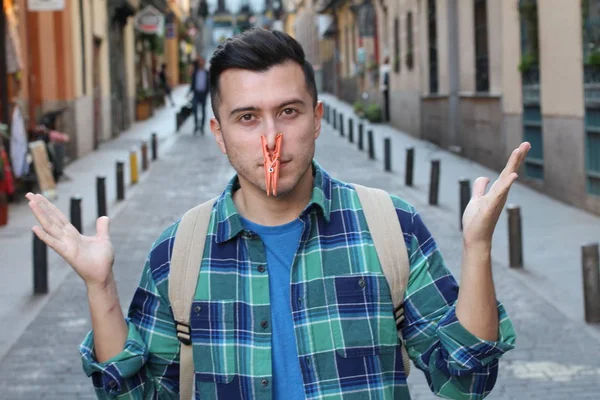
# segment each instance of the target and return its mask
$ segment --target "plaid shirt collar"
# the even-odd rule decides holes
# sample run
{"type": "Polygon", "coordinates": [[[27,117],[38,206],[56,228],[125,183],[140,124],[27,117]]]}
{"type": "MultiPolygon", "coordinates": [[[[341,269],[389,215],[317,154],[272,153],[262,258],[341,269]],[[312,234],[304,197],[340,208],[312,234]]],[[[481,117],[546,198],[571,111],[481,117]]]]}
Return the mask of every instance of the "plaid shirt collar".
{"type": "MultiPolygon", "coordinates": [[[[217,200],[216,205],[216,242],[220,243],[231,240],[243,231],[243,223],[233,200],[233,193],[240,188],[238,175],[236,174],[229,182],[224,191],[217,200]]],[[[301,215],[309,212],[314,207],[321,212],[327,224],[330,220],[332,192],[332,183],[331,178],[327,172],[320,166],[316,160],[312,160],[313,178],[313,188],[311,198],[301,215]]]]}

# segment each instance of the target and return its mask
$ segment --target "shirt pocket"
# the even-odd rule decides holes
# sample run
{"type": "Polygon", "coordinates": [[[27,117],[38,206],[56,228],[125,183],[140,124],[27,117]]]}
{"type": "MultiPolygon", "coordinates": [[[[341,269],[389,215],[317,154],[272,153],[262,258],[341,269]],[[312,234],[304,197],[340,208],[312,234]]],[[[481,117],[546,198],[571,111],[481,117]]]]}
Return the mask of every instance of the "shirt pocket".
{"type": "Polygon", "coordinates": [[[194,301],[191,310],[191,323],[195,376],[198,381],[212,381],[216,383],[230,383],[237,373],[237,367],[234,306],[234,301],[194,301]]]}
{"type": "Polygon", "coordinates": [[[339,355],[345,358],[369,356],[395,352],[399,343],[393,312],[393,306],[390,290],[384,275],[372,273],[359,273],[326,278],[326,289],[327,305],[333,336],[334,347],[339,355]]]}

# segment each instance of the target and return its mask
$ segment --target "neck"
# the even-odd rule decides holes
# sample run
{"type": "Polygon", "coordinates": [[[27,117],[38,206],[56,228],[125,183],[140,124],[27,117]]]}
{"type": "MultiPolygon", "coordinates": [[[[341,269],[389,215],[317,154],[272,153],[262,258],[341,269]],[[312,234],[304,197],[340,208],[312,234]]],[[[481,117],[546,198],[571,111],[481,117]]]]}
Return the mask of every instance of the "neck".
{"type": "Polygon", "coordinates": [[[256,187],[240,177],[240,189],[233,194],[233,199],[239,213],[245,218],[255,223],[266,226],[275,226],[282,225],[295,220],[308,204],[312,195],[313,181],[312,167],[309,167],[294,189],[288,193],[283,194],[276,196],[267,196],[265,192],[256,187]]]}

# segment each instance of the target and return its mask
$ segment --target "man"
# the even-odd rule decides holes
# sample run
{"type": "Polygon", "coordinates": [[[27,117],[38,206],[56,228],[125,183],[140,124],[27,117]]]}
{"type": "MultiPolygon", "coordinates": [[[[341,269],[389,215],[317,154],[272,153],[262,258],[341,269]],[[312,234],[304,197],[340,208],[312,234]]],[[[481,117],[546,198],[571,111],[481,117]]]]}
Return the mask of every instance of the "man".
{"type": "Polygon", "coordinates": [[[209,72],[205,68],[205,61],[202,56],[198,56],[193,68],[191,80],[190,91],[193,95],[192,104],[193,104],[194,120],[194,136],[199,129],[203,135],[204,132],[205,116],[206,114],[205,109],[206,101],[209,90],[209,72]],[[198,107],[201,107],[202,117],[201,124],[198,126],[198,107]]]}
{"type": "MultiPolygon", "coordinates": [[[[297,399],[346,398],[409,399],[390,295],[354,187],[331,177],[313,158],[324,106],[318,102],[313,70],[298,43],[284,33],[253,29],[218,46],[211,60],[211,97],[214,115],[210,126],[220,148],[237,172],[214,205],[192,310],[190,314],[195,373],[196,399],[297,399]],[[272,151],[280,139],[283,134],[276,194],[267,191],[262,139],[272,151]],[[339,306],[352,299],[352,307],[339,306]],[[350,325],[339,324],[342,316],[350,325]]],[[[410,275],[404,304],[405,318],[401,327],[411,359],[425,374],[433,392],[448,398],[479,399],[490,392],[496,381],[499,356],[514,347],[515,333],[502,305],[496,301],[491,268],[491,237],[509,190],[529,146],[526,142],[513,152],[504,171],[486,195],[487,177],[474,182],[473,197],[464,214],[462,280],[460,293],[419,213],[396,195],[392,197],[403,232],[410,263],[410,275]]],[[[27,194],[31,208],[43,227],[34,227],[34,232],[73,265],[87,286],[93,329],[81,345],[83,364],[100,398],[140,399],[144,398],[177,399],[179,391],[179,345],[168,290],[169,268],[178,221],[166,230],[153,245],[126,319],[121,310],[112,271],[114,256],[108,233],[108,217],[98,219],[96,237],[82,237],[55,208],[40,195],[27,194]]]]}
{"type": "Polygon", "coordinates": [[[383,94],[383,101],[384,105],[383,109],[383,120],[389,123],[391,116],[390,118],[389,103],[389,81],[391,68],[389,62],[389,58],[390,57],[386,56],[383,63],[380,68],[380,77],[381,83],[380,88],[383,94]]]}
{"type": "Polygon", "coordinates": [[[171,88],[168,79],[167,70],[166,72],[167,67],[165,63],[163,63],[160,70],[158,75],[160,87],[162,88],[165,94],[165,95],[169,100],[172,106],[175,107],[175,103],[172,98],[171,93],[171,88]]]}

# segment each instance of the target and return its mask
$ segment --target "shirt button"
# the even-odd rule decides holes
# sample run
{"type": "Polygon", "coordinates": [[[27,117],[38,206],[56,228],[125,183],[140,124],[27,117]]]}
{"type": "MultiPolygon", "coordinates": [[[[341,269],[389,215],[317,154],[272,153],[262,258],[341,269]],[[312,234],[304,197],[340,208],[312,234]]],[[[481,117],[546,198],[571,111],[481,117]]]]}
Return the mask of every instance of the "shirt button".
{"type": "Polygon", "coordinates": [[[264,319],[261,323],[261,327],[265,329],[268,327],[268,322],[265,320],[264,319]]]}
{"type": "Polygon", "coordinates": [[[359,286],[362,288],[364,288],[366,285],[366,283],[364,279],[362,277],[358,282],[359,286]]]}
{"type": "Polygon", "coordinates": [[[257,271],[261,273],[265,272],[265,267],[263,265],[259,265],[261,266],[258,266],[257,270],[259,270],[257,271]]]}
{"type": "Polygon", "coordinates": [[[112,380],[110,381],[109,381],[108,385],[110,389],[114,389],[117,385],[116,381],[112,380]]]}
{"type": "Polygon", "coordinates": [[[301,309],[303,301],[302,297],[299,297],[297,301],[299,309],[300,307],[301,309]]]}
{"type": "Polygon", "coordinates": [[[262,387],[267,387],[268,385],[268,380],[264,379],[260,381],[262,382],[261,383],[262,387]]]}
{"type": "Polygon", "coordinates": [[[202,307],[200,306],[195,306],[194,309],[195,313],[200,313],[202,309],[202,307]]]}

